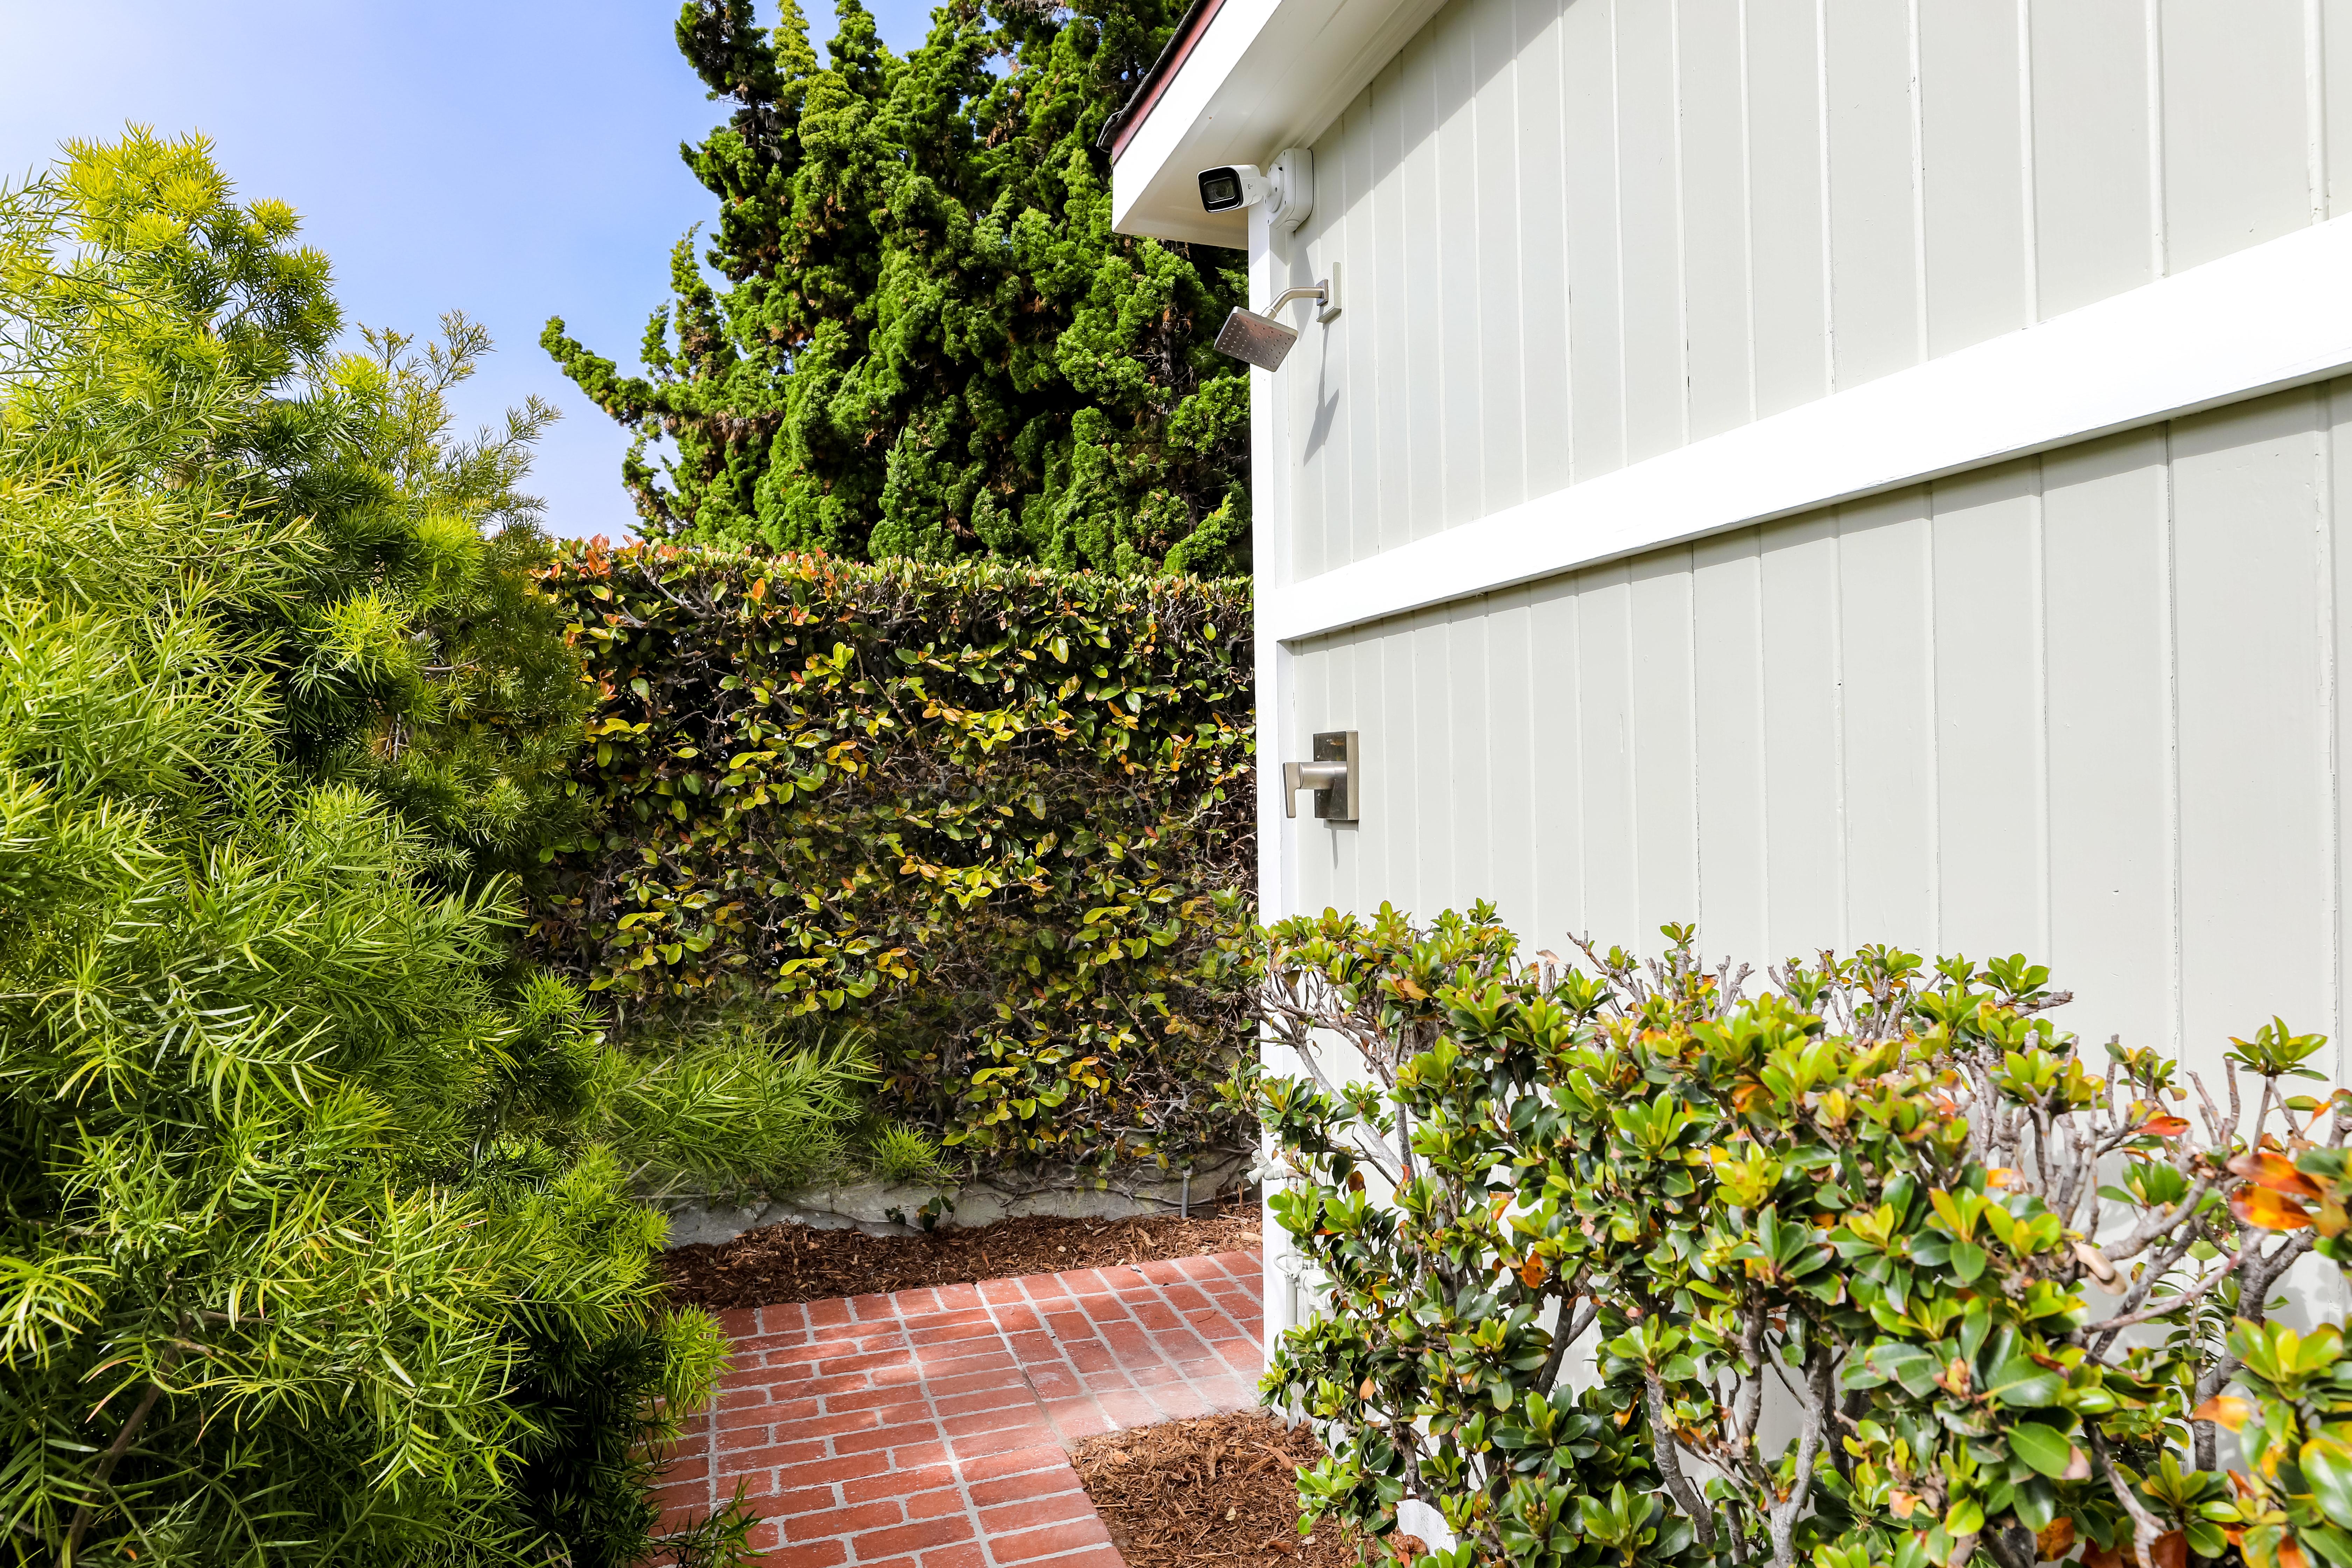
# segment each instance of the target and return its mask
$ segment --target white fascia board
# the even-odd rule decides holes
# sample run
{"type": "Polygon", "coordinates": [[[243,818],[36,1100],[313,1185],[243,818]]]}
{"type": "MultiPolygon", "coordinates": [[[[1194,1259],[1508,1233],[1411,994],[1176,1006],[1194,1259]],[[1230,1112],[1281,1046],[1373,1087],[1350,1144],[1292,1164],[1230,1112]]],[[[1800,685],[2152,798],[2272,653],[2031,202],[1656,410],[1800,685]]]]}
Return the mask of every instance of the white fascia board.
{"type": "Polygon", "coordinates": [[[1720,532],[1812,510],[2336,375],[2352,367],[2352,216],[2326,222],[2085,307],[1260,595],[1270,635],[1286,643],[1720,532]]]}
{"type": "Polygon", "coordinates": [[[1113,169],[1113,228],[1118,232],[1243,248],[1248,233],[1240,213],[1209,215],[1201,210],[1196,175],[1203,169],[1235,163],[1267,164],[1285,147],[1311,143],[1444,4],[1444,0],[1225,0],[1118,157],[1113,169]]]}

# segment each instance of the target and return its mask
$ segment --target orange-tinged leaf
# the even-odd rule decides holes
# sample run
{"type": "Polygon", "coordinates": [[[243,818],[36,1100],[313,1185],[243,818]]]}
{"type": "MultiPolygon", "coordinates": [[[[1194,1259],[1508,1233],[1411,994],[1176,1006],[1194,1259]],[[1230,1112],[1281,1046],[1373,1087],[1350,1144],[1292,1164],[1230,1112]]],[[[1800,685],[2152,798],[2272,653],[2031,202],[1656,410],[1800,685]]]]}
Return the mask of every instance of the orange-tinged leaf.
{"type": "Polygon", "coordinates": [[[1986,1170],[1986,1184],[1988,1187],[1998,1189],[2007,1189],[2019,1179],[2019,1173],[2010,1168],[1993,1167],[1986,1170]]]}
{"type": "Polygon", "coordinates": [[[2137,1133],[2167,1139],[2175,1138],[2189,1131],[2191,1125],[2186,1119],[2168,1114],[2151,1116],[2135,1130],[2137,1133]]]}
{"type": "Polygon", "coordinates": [[[1908,1519],[1924,1500],[1916,1494],[1898,1488],[1890,1492],[1889,1500],[1890,1507],[1897,1519],[1908,1519]]]}
{"type": "Polygon", "coordinates": [[[2087,1547],[2081,1561],[2084,1568],[2121,1568],[2125,1560],[2122,1551],[2116,1549],[2103,1548],[2094,1545],[2087,1547]]]}
{"type": "Polygon", "coordinates": [[[2036,1536],[2039,1560],[2045,1562],[2055,1562],[2063,1558],[2071,1549],[2076,1538],[2075,1525],[2071,1517],[2061,1516],[2039,1531],[2036,1536]]]}
{"type": "Polygon", "coordinates": [[[1738,1084],[1733,1090],[1732,1099],[1736,1110],[1744,1112],[1749,1109],[1753,1102],[1767,1091],[1760,1083],[1749,1081],[1738,1084]]]}
{"type": "MultiPolygon", "coordinates": [[[[2161,1536],[2152,1544],[2149,1554],[2153,1568],[2187,1568],[2187,1544],[2184,1532],[2175,1531],[2161,1536]]],[[[2294,1568],[2303,1568],[2298,1563],[2294,1568]]]]}
{"type": "Polygon", "coordinates": [[[1541,1284],[1547,1274],[1546,1259],[1539,1256],[1529,1256],[1518,1272],[1524,1285],[1531,1289],[1541,1284]]]}
{"type": "Polygon", "coordinates": [[[2228,1162],[2227,1167],[2231,1173],[2250,1180],[2259,1186],[2296,1198],[2315,1199],[2322,1195],[2319,1187],[2296,1169],[2291,1161],[2279,1154],[2265,1152],[2250,1152],[2238,1155],[2228,1162]]]}
{"type": "Polygon", "coordinates": [[[2277,1549],[2276,1561],[2279,1568],[2307,1568],[2307,1559],[2296,1542],[2291,1537],[2282,1539],[2277,1549]]]}
{"type": "Polygon", "coordinates": [[[1398,976],[1392,982],[1393,988],[1406,997],[1415,1000],[1426,999],[1428,993],[1408,976],[1398,976]]]}
{"type": "Polygon", "coordinates": [[[2191,1414],[2191,1420],[2213,1422],[2234,1433],[2242,1429],[2254,1412],[2252,1403],[2235,1395],[2217,1394],[2200,1405],[2191,1414]]]}
{"type": "Polygon", "coordinates": [[[2249,1186],[2231,1195],[2229,1205],[2233,1215],[2243,1224],[2268,1231],[2289,1231],[2311,1227],[2313,1222],[2310,1215],[2297,1201],[2267,1188],[2249,1186]]]}

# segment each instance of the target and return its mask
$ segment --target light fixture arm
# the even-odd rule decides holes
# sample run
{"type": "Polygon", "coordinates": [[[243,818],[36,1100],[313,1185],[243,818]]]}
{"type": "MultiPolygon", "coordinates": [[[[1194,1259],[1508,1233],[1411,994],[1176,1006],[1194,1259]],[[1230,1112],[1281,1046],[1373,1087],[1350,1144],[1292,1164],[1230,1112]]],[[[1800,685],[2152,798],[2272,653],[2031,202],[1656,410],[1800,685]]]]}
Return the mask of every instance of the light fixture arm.
{"type": "Polygon", "coordinates": [[[1274,317],[1288,304],[1301,299],[1313,299],[1320,304],[1326,301],[1328,297],[1328,285],[1322,281],[1310,286],[1295,287],[1286,290],[1259,313],[1268,317],[1274,317]]]}

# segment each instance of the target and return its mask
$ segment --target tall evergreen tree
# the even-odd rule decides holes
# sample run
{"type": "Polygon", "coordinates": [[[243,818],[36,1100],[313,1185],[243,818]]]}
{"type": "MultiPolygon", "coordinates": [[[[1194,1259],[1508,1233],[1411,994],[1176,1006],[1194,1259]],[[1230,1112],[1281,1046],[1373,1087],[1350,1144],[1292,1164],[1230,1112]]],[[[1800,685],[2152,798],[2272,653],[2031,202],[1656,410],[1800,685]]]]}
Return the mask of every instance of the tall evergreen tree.
{"type": "Polygon", "coordinates": [[[841,0],[830,65],[821,67],[794,0],[772,33],[754,24],[752,0],[688,0],[677,29],[680,48],[733,116],[684,157],[721,205],[704,273],[690,233],[671,255],[672,301],[655,313],[641,351],[647,374],[629,377],[549,322],[541,342],[590,397],[636,434],[624,469],[649,535],[762,548],[940,559],[978,552],[1062,567],[1227,573],[1247,569],[1247,373],[1210,345],[1246,284],[1236,253],[1113,234],[1108,158],[1094,142],[1171,35],[1183,0],[1083,0],[1071,10],[1019,0],[946,0],[925,44],[902,60],[883,46],[858,0],[841,0]],[[667,439],[671,456],[650,461],[649,443],[667,439]]]}

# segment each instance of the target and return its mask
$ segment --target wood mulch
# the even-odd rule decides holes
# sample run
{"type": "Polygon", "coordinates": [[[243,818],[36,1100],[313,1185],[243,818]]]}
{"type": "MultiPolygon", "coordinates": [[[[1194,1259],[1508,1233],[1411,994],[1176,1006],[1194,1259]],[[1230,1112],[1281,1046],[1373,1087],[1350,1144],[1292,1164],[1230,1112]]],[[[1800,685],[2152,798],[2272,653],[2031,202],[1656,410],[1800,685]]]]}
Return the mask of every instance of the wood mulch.
{"type": "Polygon", "coordinates": [[[683,1246],[662,1255],[669,1300],[717,1310],[797,1302],[1049,1272],[1255,1249],[1261,1244],[1261,1212],[1255,1195],[1242,1195],[1191,1215],[1099,1220],[1029,1216],[919,1236],[875,1237],[853,1229],[819,1229],[790,1223],[758,1228],[724,1243],[683,1246]]]}
{"type": "Polygon", "coordinates": [[[1307,1426],[1291,1427],[1264,1412],[1189,1418],[1088,1437],[1076,1444],[1072,1463],[1129,1568],[1355,1568],[1364,1563],[1406,1563],[1427,1548],[1416,1538],[1400,1534],[1368,1554],[1360,1534],[1328,1519],[1302,1539],[1295,1474],[1323,1457],[1307,1426]]]}

